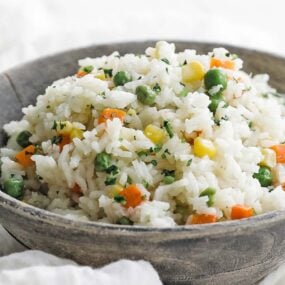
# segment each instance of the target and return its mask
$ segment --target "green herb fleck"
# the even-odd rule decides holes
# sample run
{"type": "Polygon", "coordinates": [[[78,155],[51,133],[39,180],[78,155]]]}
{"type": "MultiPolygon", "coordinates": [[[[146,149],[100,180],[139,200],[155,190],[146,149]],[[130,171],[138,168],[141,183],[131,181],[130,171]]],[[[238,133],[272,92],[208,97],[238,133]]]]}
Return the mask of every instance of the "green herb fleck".
{"type": "Polygon", "coordinates": [[[117,175],[119,172],[119,168],[115,165],[111,165],[110,167],[106,169],[106,173],[114,175],[117,175]]]}
{"type": "Polygon", "coordinates": [[[163,126],[168,134],[171,139],[174,135],[173,132],[172,127],[169,121],[164,121],[163,124],[163,126]]]}
{"type": "Polygon", "coordinates": [[[124,197],[120,195],[116,195],[115,194],[114,199],[117,203],[124,204],[126,203],[126,201],[124,197]]]}
{"type": "Polygon", "coordinates": [[[161,88],[159,84],[157,82],[153,88],[153,90],[157,93],[161,92],[161,88]]]}
{"type": "Polygon", "coordinates": [[[134,224],[133,221],[131,221],[128,217],[124,216],[120,217],[116,222],[116,224],[121,225],[132,225],[134,224]]]}
{"type": "Polygon", "coordinates": [[[106,187],[108,185],[114,185],[116,182],[116,177],[112,175],[111,175],[107,177],[104,183],[105,183],[106,187]]]}
{"type": "Polygon", "coordinates": [[[149,183],[145,180],[143,180],[142,183],[145,188],[148,188],[149,187],[149,183]]]}
{"type": "Polygon", "coordinates": [[[167,58],[163,58],[160,60],[169,65],[170,63],[168,59],[167,58]]]}
{"type": "Polygon", "coordinates": [[[54,119],[53,124],[51,129],[53,130],[56,130],[57,128],[57,123],[54,119]]]}
{"type": "Polygon", "coordinates": [[[192,159],[190,159],[189,161],[188,159],[186,166],[190,166],[192,162],[192,159]]]}
{"type": "Polygon", "coordinates": [[[151,160],[150,162],[153,166],[157,166],[157,161],[155,160],[151,160]]]}
{"type": "Polygon", "coordinates": [[[113,70],[111,69],[103,69],[105,76],[111,78],[113,75],[113,70]]]}
{"type": "Polygon", "coordinates": [[[52,137],[51,142],[53,144],[57,144],[61,143],[61,142],[63,138],[60,134],[59,136],[56,136],[52,137]]]}
{"type": "Polygon", "coordinates": [[[93,71],[94,67],[90,65],[88,66],[83,67],[83,71],[87,73],[91,73],[93,71]]]}
{"type": "Polygon", "coordinates": [[[127,178],[127,183],[131,184],[133,182],[131,177],[129,175],[127,178]]]}

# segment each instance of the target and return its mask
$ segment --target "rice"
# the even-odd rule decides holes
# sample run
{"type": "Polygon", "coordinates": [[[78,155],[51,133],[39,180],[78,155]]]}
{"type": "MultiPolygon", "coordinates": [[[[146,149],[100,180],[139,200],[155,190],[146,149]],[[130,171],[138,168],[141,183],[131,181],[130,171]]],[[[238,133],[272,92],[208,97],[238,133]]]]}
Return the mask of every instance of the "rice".
{"type": "Polygon", "coordinates": [[[87,58],[79,61],[79,70],[77,74],[57,81],[47,88],[44,94],[37,97],[36,105],[23,108],[24,115],[21,121],[13,121],[3,126],[10,139],[0,151],[1,161],[1,183],[3,191],[32,205],[63,215],[68,218],[122,224],[164,227],[188,224],[217,222],[245,218],[271,211],[285,209],[285,194],[283,187],[285,180],[285,142],[284,98],[268,85],[269,76],[265,74],[252,76],[242,70],[242,60],[223,48],[217,48],[205,55],[200,55],[193,49],[175,53],[175,45],[167,42],[158,42],[155,47],[149,47],[143,55],[128,54],[121,56],[118,52],[98,58],[87,58]],[[208,89],[206,76],[213,70],[226,79],[226,84],[220,79],[208,89]],[[19,138],[22,132],[28,132],[28,145],[19,138]],[[31,154],[26,148],[33,149],[31,154]]]}

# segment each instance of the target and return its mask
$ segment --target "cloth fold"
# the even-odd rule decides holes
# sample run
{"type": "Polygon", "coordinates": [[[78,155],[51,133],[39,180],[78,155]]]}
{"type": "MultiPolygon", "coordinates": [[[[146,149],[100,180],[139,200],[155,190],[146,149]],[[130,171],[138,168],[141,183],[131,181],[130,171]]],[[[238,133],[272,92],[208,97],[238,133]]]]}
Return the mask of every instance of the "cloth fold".
{"type": "Polygon", "coordinates": [[[40,284],[43,285],[66,285],[64,284],[73,285],[124,285],[162,285],[158,275],[150,263],[141,260],[139,261],[121,260],[106,266],[99,269],[95,269],[85,266],[79,266],[74,262],[66,259],[62,259],[52,255],[39,251],[32,250],[16,253],[0,258],[0,284],[11,285],[24,285],[22,284],[36,285],[40,284]]]}

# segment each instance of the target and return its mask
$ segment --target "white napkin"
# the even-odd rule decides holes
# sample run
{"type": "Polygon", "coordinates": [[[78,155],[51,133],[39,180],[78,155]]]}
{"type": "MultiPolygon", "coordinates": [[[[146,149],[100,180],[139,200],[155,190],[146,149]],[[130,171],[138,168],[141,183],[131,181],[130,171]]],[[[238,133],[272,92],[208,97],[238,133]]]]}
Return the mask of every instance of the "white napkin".
{"type": "Polygon", "coordinates": [[[20,253],[16,253],[0,258],[0,284],[11,285],[21,285],[25,284],[34,285],[82,285],[135,285],[162,285],[158,275],[150,263],[143,261],[136,261],[122,260],[118,261],[99,269],[95,269],[85,266],[79,266],[74,262],[66,259],[62,259],[40,251],[29,250],[20,253]]]}

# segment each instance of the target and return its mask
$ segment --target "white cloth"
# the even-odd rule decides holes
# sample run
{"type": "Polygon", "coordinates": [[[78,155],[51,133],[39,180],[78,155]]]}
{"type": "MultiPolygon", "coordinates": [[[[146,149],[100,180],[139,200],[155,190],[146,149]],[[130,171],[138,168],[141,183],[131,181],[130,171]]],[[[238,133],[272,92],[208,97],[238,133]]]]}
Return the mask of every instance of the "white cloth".
{"type": "MultiPolygon", "coordinates": [[[[281,0],[252,0],[248,1],[210,0],[124,0],[120,1],[116,0],[101,1],[87,0],[0,0],[0,71],[31,59],[62,50],[93,44],[105,42],[153,39],[168,39],[197,40],[226,43],[260,49],[285,55],[285,41],[283,24],[285,1],[281,0]]],[[[6,256],[14,252],[23,251],[24,247],[12,239],[0,226],[0,256],[5,256],[0,259],[0,284],[10,285],[25,284],[31,285],[36,284],[70,285],[77,284],[115,285],[140,284],[152,285],[161,284],[156,273],[149,263],[140,261],[136,262],[121,261],[97,270],[86,267],[79,267],[74,262],[60,259],[37,251],[28,251],[6,256]]],[[[280,285],[285,284],[285,264],[263,281],[261,285],[280,285]]]]}
{"type": "Polygon", "coordinates": [[[158,275],[151,265],[147,262],[143,261],[136,261],[122,260],[115,262],[100,269],[95,269],[85,266],[79,266],[73,261],[58,258],[52,255],[39,251],[33,251],[32,250],[19,253],[15,253],[5,257],[0,258],[0,284],[11,285],[21,285],[25,284],[34,285],[65,285],[63,284],[72,285],[123,285],[162,285],[158,275]]]}

